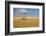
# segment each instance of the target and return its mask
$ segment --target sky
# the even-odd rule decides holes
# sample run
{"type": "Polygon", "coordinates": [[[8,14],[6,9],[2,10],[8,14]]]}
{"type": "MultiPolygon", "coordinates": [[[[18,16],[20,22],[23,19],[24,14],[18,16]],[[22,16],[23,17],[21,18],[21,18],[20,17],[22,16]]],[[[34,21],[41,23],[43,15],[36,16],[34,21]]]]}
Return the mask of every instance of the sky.
{"type": "Polygon", "coordinates": [[[13,16],[39,16],[39,9],[31,8],[13,8],[13,16]]]}

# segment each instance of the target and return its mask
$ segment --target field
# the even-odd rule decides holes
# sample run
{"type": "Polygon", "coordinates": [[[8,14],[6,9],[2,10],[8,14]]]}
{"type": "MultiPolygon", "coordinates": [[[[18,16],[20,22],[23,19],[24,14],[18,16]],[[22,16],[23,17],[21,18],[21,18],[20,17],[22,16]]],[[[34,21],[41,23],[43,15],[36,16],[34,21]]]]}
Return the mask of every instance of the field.
{"type": "Polygon", "coordinates": [[[14,28],[18,28],[29,27],[38,27],[39,25],[39,18],[37,17],[13,17],[13,24],[14,28]],[[23,19],[24,18],[26,19],[23,19]]]}

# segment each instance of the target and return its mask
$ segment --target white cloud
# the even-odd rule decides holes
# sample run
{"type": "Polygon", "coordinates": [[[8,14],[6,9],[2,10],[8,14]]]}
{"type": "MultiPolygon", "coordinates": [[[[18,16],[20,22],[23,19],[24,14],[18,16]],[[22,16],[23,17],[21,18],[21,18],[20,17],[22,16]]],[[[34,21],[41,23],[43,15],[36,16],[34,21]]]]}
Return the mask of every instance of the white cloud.
{"type": "Polygon", "coordinates": [[[24,9],[21,10],[24,12],[26,12],[26,10],[24,9]]]}
{"type": "Polygon", "coordinates": [[[21,13],[25,13],[27,11],[24,9],[20,9],[16,12],[21,13]]]}

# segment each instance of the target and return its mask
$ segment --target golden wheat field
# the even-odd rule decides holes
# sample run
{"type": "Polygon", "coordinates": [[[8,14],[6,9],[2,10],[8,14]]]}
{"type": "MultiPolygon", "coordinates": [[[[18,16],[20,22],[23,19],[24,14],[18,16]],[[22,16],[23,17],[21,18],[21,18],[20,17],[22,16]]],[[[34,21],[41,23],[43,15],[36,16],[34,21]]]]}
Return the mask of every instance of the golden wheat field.
{"type": "Polygon", "coordinates": [[[39,25],[39,18],[37,17],[13,17],[13,24],[14,28],[18,28],[29,27],[38,27],[39,25]],[[25,18],[24,20],[22,19],[25,18]]]}

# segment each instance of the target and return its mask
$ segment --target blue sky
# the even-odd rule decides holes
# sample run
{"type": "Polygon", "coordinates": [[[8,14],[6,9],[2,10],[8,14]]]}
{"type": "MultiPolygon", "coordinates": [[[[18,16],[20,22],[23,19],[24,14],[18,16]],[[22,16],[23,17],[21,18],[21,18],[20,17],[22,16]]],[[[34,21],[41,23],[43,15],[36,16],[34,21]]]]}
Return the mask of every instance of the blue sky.
{"type": "Polygon", "coordinates": [[[31,8],[13,8],[13,16],[39,16],[39,9],[31,8]]]}

